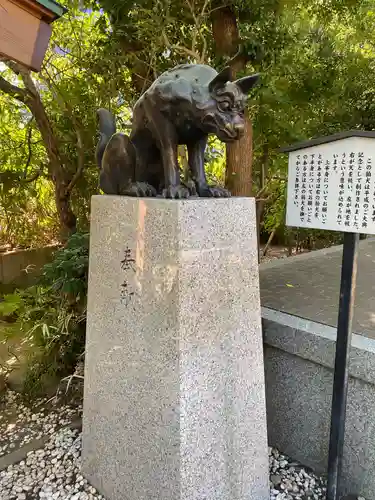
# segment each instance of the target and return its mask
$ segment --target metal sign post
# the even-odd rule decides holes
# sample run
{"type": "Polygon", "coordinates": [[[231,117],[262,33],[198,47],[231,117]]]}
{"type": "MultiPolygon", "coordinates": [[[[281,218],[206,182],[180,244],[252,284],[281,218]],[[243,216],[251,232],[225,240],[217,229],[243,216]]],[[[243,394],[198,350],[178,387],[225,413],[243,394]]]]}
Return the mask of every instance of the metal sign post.
{"type": "Polygon", "coordinates": [[[356,283],[359,234],[353,233],[344,233],[343,255],[342,262],[339,307],[334,376],[333,388],[331,422],[328,469],[327,500],[338,500],[338,481],[340,477],[344,442],[346,407],[348,385],[349,367],[349,361],[352,333],[352,321],[353,315],[356,283]]]}
{"type": "Polygon", "coordinates": [[[375,206],[373,200],[375,189],[375,132],[357,131],[345,132],[304,142],[280,150],[289,154],[286,226],[339,231],[344,233],[344,237],[335,361],[328,466],[327,500],[338,500],[344,441],[347,394],[348,390],[349,362],[356,281],[359,234],[375,234],[375,206]]]}

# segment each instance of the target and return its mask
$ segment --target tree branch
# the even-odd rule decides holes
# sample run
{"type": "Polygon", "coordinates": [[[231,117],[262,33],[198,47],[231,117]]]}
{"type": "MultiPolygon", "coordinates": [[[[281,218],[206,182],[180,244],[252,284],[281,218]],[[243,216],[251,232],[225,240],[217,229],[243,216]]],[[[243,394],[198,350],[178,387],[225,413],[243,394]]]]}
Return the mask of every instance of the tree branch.
{"type": "Polygon", "coordinates": [[[35,97],[40,97],[36,87],[34,82],[32,79],[30,71],[26,68],[20,64],[13,61],[7,61],[6,64],[8,67],[18,75],[20,75],[26,88],[28,93],[35,97]]]}
{"type": "Polygon", "coordinates": [[[66,193],[69,195],[77,181],[81,175],[84,169],[84,150],[82,136],[80,130],[76,127],[77,145],[78,152],[78,157],[77,161],[78,165],[76,171],[73,176],[68,185],[66,188],[66,193]]]}
{"type": "Polygon", "coordinates": [[[27,91],[10,83],[4,78],[0,75],[0,90],[11,96],[24,103],[26,103],[28,95],[27,91]]]}
{"type": "Polygon", "coordinates": [[[175,50],[185,54],[191,57],[197,61],[197,63],[201,63],[201,58],[200,54],[184,46],[182,46],[178,43],[174,44],[171,43],[165,31],[163,31],[161,35],[167,48],[171,50],[175,50]]]}
{"type": "Polygon", "coordinates": [[[33,182],[39,178],[39,177],[43,172],[43,168],[40,168],[37,172],[28,179],[21,179],[22,183],[29,183],[33,182]]]}
{"type": "Polygon", "coordinates": [[[43,77],[46,82],[57,99],[65,110],[69,114],[73,124],[77,140],[77,168],[73,176],[68,184],[65,189],[65,194],[68,195],[70,194],[74,186],[81,175],[84,169],[84,160],[85,156],[84,143],[81,131],[82,125],[77,119],[73,110],[69,102],[61,91],[58,87],[53,81],[48,72],[46,67],[43,77]]]}
{"type": "MultiPolygon", "coordinates": [[[[17,74],[20,75],[25,86],[25,90],[21,89],[24,99],[19,99],[26,104],[30,110],[35,120],[42,137],[43,142],[52,165],[56,175],[60,176],[64,172],[59,171],[59,167],[62,166],[60,154],[55,136],[52,127],[37,89],[28,69],[17,63],[9,60],[5,62],[8,67],[17,74]]],[[[13,92],[12,97],[17,97],[13,92]]],[[[6,80],[5,81],[9,86],[10,84],[6,80]]]]}
{"type": "Polygon", "coordinates": [[[285,182],[287,178],[283,177],[277,176],[272,176],[267,179],[266,179],[265,183],[261,189],[257,192],[255,196],[256,200],[263,201],[267,201],[269,197],[268,197],[265,199],[261,199],[260,197],[267,191],[272,180],[280,180],[281,182],[285,182]]]}
{"type": "Polygon", "coordinates": [[[32,135],[32,130],[31,123],[33,119],[32,118],[29,122],[29,127],[27,133],[27,142],[28,154],[26,164],[24,169],[24,173],[23,176],[25,180],[27,176],[27,171],[31,161],[32,155],[31,141],[32,135]]]}
{"type": "Polygon", "coordinates": [[[10,180],[11,180],[12,183],[17,184],[15,183],[25,184],[33,182],[41,175],[43,174],[43,168],[41,167],[38,171],[33,174],[30,178],[26,179],[21,176],[17,173],[11,170],[5,170],[4,172],[0,172],[0,182],[4,182],[3,179],[10,180]]]}

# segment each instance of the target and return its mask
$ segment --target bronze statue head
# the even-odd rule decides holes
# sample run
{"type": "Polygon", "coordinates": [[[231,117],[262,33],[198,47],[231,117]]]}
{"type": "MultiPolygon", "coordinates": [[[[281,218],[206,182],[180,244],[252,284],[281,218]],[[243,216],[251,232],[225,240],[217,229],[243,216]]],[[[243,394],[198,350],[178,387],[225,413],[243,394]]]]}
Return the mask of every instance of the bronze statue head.
{"type": "Polygon", "coordinates": [[[230,81],[231,75],[230,68],[226,68],[219,73],[215,77],[208,85],[208,89],[210,97],[202,107],[198,106],[204,113],[202,117],[202,127],[205,132],[214,134],[221,140],[227,143],[235,141],[243,136],[245,129],[245,110],[247,94],[254,85],[259,81],[259,74],[244,77],[234,81],[230,81]]]}

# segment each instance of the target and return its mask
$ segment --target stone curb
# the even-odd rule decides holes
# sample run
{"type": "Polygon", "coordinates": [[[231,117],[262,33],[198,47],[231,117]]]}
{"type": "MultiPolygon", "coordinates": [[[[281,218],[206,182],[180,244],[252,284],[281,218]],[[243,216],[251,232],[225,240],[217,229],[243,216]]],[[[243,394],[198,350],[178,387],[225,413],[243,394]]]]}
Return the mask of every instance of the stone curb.
{"type": "MultiPolygon", "coordinates": [[[[334,245],[334,246],[317,250],[314,250],[300,254],[294,255],[291,257],[287,257],[276,259],[266,262],[260,263],[259,268],[260,272],[277,267],[285,266],[289,264],[294,264],[302,260],[311,260],[334,253],[338,252],[342,252],[342,245],[334,245]]],[[[360,241],[359,245],[360,251],[364,251],[366,247],[374,242],[375,238],[368,238],[368,239],[360,241]]]]}
{"type": "MultiPolygon", "coordinates": [[[[266,307],[262,307],[262,317],[263,339],[265,344],[301,358],[323,366],[332,370],[334,366],[334,361],[337,329],[333,327],[302,318],[266,307]]],[[[349,368],[350,376],[361,380],[366,383],[375,385],[375,340],[353,333],[349,368]]]]}
{"type": "MultiPolygon", "coordinates": [[[[52,435],[47,435],[49,436],[44,436],[40,439],[36,439],[16,450],[1,457],[0,458],[0,471],[5,469],[27,458],[28,453],[43,448],[50,439],[52,435]]],[[[75,420],[65,427],[61,427],[59,430],[66,428],[73,430],[82,430],[82,419],[80,418],[75,420]]]]}
{"type": "Polygon", "coordinates": [[[341,500],[368,500],[364,498],[365,497],[354,495],[347,495],[349,496],[342,497],[341,500]]]}

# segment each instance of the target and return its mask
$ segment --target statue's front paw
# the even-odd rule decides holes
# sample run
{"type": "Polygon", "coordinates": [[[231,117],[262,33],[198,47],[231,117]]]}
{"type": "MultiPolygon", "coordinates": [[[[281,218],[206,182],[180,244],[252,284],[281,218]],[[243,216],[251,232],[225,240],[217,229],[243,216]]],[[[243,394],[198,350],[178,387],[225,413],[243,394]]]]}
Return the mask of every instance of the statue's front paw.
{"type": "Polygon", "coordinates": [[[222,197],[224,198],[231,197],[231,194],[227,189],[219,187],[205,185],[207,186],[202,186],[198,187],[198,193],[200,197],[222,197]]]}
{"type": "Polygon", "coordinates": [[[169,186],[163,189],[162,193],[162,197],[164,198],[177,199],[184,199],[189,198],[189,193],[190,195],[188,188],[182,185],[178,185],[176,186],[169,186]]]}
{"type": "Polygon", "coordinates": [[[213,197],[223,197],[227,198],[232,196],[231,195],[230,191],[224,188],[212,186],[213,187],[209,187],[210,196],[213,197]]]}
{"type": "Polygon", "coordinates": [[[135,182],[125,190],[123,194],[128,196],[141,197],[154,197],[158,194],[157,193],[154,187],[146,183],[142,182],[135,182]]]}
{"type": "Polygon", "coordinates": [[[195,183],[191,178],[190,180],[183,181],[183,185],[188,189],[189,193],[189,195],[194,197],[197,196],[197,191],[195,183]]]}

